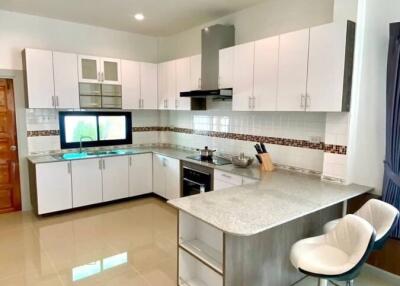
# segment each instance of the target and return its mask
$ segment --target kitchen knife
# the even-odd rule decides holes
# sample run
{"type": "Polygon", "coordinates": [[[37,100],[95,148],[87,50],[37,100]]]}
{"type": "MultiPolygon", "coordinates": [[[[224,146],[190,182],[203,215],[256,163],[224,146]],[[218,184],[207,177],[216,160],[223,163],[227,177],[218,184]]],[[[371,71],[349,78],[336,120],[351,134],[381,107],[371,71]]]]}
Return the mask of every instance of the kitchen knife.
{"type": "Polygon", "coordinates": [[[266,147],[264,143],[260,142],[261,149],[263,152],[264,153],[268,153],[266,147]]]}
{"type": "Polygon", "coordinates": [[[258,154],[262,154],[263,153],[261,148],[259,144],[258,144],[254,145],[254,146],[258,154]]]}
{"type": "Polygon", "coordinates": [[[262,164],[262,160],[260,156],[261,155],[256,154],[258,155],[255,155],[259,163],[262,164]]]}

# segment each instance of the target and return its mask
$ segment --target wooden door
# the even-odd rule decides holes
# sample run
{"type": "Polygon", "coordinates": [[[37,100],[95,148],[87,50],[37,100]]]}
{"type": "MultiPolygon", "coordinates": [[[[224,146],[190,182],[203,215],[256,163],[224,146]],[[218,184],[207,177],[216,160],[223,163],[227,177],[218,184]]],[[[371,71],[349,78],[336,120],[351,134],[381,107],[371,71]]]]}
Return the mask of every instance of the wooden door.
{"type": "Polygon", "coordinates": [[[16,211],[21,210],[20,183],[17,144],[17,138],[15,116],[14,96],[12,82],[11,80],[0,79],[0,213],[16,211]]]}
{"type": "Polygon", "coordinates": [[[286,34],[280,36],[279,61],[278,86],[277,105],[277,111],[305,111],[305,102],[307,78],[308,57],[309,45],[309,29],[302,30],[286,34]]]}

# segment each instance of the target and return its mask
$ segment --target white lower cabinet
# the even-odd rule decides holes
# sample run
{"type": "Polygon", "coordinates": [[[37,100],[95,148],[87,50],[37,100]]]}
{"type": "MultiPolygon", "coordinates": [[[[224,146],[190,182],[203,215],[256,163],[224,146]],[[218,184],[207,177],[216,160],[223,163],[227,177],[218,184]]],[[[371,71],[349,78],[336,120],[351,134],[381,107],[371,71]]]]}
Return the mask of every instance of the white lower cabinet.
{"type": "Polygon", "coordinates": [[[85,160],[77,160],[71,162],[72,166],[72,183],[73,205],[74,208],[84,206],[100,203],[103,201],[102,172],[101,159],[89,159],[85,160]]]}
{"type": "Polygon", "coordinates": [[[216,286],[223,285],[223,243],[224,237],[222,231],[215,228],[184,212],[179,212],[179,285],[191,286],[196,285],[203,285],[216,286]]]}
{"type": "Polygon", "coordinates": [[[129,157],[129,197],[136,196],[151,193],[153,190],[153,170],[152,153],[146,154],[140,154],[129,157]]]}
{"type": "Polygon", "coordinates": [[[102,174],[103,196],[103,201],[105,202],[129,197],[129,182],[128,165],[128,161],[129,157],[125,156],[118,156],[114,157],[110,157],[102,159],[102,174]]]}
{"type": "Polygon", "coordinates": [[[37,205],[37,210],[39,215],[73,208],[72,207],[71,178],[71,169],[70,162],[56,162],[54,163],[49,163],[37,164],[35,168],[36,174],[37,205]]]}
{"type": "Polygon", "coordinates": [[[214,186],[213,190],[215,190],[215,191],[229,188],[237,186],[245,185],[255,183],[258,181],[255,179],[244,177],[226,172],[218,170],[214,170],[214,186]]]}
{"type": "Polygon", "coordinates": [[[162,197],[166,199],[172,199],[180,197],[180,161],[172,158],[157,154],[154,154],[153,159],[153,192],[162,197]]]}

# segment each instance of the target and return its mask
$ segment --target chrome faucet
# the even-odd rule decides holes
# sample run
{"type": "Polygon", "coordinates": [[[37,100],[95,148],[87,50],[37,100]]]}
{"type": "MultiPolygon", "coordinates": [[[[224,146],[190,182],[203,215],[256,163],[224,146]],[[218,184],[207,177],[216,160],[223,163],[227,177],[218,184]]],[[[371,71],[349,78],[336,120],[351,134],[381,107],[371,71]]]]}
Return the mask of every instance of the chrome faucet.
{"type": "Polygon", "coordinates": [[[79,147],[80,145],[80,153],[82,153],[82,139],[90,139],[90,141],[94,141],[92,140],[94,139],[89,136],[81,136],[80,139],[79,143],[80,143],[79,147]]]}

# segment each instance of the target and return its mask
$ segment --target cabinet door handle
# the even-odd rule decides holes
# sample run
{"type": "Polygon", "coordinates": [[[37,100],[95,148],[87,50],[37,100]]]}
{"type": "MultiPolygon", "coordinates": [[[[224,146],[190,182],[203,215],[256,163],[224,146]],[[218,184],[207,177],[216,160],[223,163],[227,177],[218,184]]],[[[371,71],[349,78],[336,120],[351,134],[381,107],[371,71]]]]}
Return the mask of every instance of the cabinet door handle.
{"type": "Polygon", "coordinates": [[[72,172],[71,162],[68,162],[67,167],[68,174],[71,174],[72,172]]]}
{"type": "Polygon", "coordinates": [[[56,97],[52,96],[52,106],[55,107],[56,107],[55,104],[55,98],[56,97]]]}
{"type": "Polygon", "coordinates": [[[311,97],[307,94],[305,97],[305,107],[307,108],[311,107],[311,97]]]}
{"type": "Polygon", "coordinates": [[[248,100],[248,109],[252,109],[251,97],[249,97],[248,100]]]}
{"type": "Polygon", "coordinates": [[[103,159],[102,158],[103,166],[103,170],[107,169],[106,168],[105,160],[103,159]]]}
{"type": "Polygon", "coordinates": [[[56,100],[56,107],[59,107],[59,97],[57,96],[55,96],[56,100]]]}
{"type": "Polygon", "coordinates": [[[304,108],[305,106],[305,97],[302,93],[301,96],[301,100],[300,107],[304,108]]]}
{"type": "Polygon", "coordinates": [[[254,111],[255,108],[255,104],[256,98],[254,95],[252,98],[252,108],[254,111]]]}
{"type": "Polygon", "coordinates": [[[101,81],[101,74],[99,71],[97,74],[97,81],[101,81]]]}
{"type": "Polygon", "coordinates": [[[99,170],[102,170],[102,159],[99,159],[99,170]]]}
{"type": "Polygon", "coordinates": [[[132,166],[132,157],[129,157],[129,166],[132,166]]]}
{"type": "Polygon", "coordinates": [[[233,178],[232,177],[226,174],[221,174],[221,176],[231,179],[229,178],[233,178]]]}

